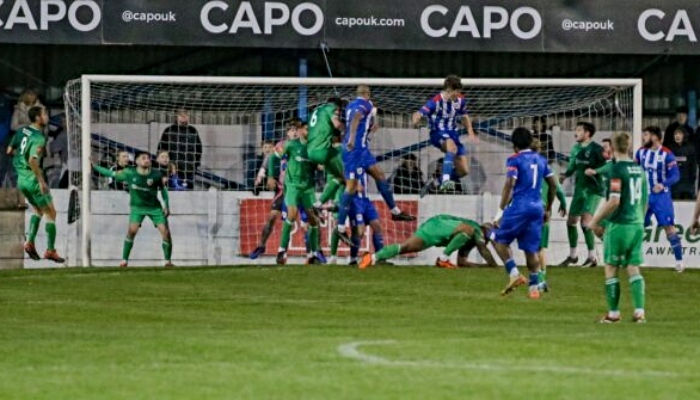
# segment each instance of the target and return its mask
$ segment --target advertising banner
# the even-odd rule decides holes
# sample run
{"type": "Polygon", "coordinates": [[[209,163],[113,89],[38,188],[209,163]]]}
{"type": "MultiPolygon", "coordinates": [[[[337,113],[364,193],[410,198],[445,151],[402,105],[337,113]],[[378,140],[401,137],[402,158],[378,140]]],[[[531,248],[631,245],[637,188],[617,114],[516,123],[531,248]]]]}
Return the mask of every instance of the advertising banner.
{"type": "Polygon", "coordinates": [[[573,2],[565,0],[424,0],[411,1],[395,0],[370,1],[292,0],[269,1],[203,0],[180,1],[171,0],[0,0],[0,43],[160,45],[289,48],[318,48],[323,45],[333,48],[402,50],[608,53],[629,54],[699,54],[698,33],[700,26],[700,8],[690,0],[669,0],[665,1],[639,0],[573,2]]]}

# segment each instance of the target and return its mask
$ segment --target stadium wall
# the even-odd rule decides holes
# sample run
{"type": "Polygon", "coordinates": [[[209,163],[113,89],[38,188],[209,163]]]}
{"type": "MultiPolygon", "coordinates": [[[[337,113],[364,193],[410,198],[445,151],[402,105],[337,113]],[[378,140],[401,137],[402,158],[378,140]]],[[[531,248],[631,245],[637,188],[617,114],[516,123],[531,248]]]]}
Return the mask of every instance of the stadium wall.
{"type": "MultiPolygon", "coordinates": [[[[211,190],[198,192],[171,192],[171,206],[173,214],[170,219],[174,245],[173,262],[180,266],[251,264],[250,260],[238,254],[241,243],[241,231],[250,232],[257,238],[261,227],[240,225],[240,204],[245,199],[259,199],[271,194],[265,193],[258,198],[247,192],[240,192],[211,190]]],[[[128,193],[115,191],[94,191],[92,199],[93,263],[97,266],[117,266],[120,260],[122,247],[128,221],[128,193]]],[[[399,196],[399,200],[417,202],[419,222],[439,213],[452,213],[480,220],[489,219],[495,214],[499,197],[486,193],[480,196],[429,196],[419,200],[416,196],[399,196]]],[[[68,265],[76,265],[80,253],[78,231],[80,224],[67,225],[66,211],[68,202],[68,190],[52,190],[58,212],[57,225],[59,235],[56,245],[59,252],[68,258],[68,265]]],[[[163,265],[159,234],[150,223],[146,222],[137,236],[130,265],[135,266],[163,265]]],[[[646,229],[645,250],[646,262],[648,266],[672,267],[674,263],[672,253],[662,229],[654,225],[646,229]]],[[[688,233],[688,216],[692,215],[694,204],[690,202],[676,202],[675,208],[683,241],[687,266],[700,266],[699,236],[693,236],[688,233]]],[[[566,257],[568,250],[565,221],[557,216],[552,222],[549,259],[553,264],[566,257]]],[[[411,264],[432,264],[440,250],[434,249],[424,253],[418,258],[410,260],[411,264]]],[[[49,261],[36,261],[25,259],[24,268],[44,268],[57,266],[49,261]]],[[[37,247],[42,251],[46,243],[42,227],[37,238],[37,247]]],[[[257,262],[263,264],[273,264],[273,258],[263,258],[257,262]]],[[[582,240],[579,247],[579,255],[585,255],[585,246],[582,240]]],[[[597,242],[599,260],[602,255],[602,244],[597,242]]],[[[520,253],[516,251],[518,263],[524,263],[520,253]]],[[[26,222],[28,227],[31,211],[26,211],[26,222]]],[[[269,209],[259,209],[263,219],[269,209]]],[[[302,262],[300,258],[289,261],[302,262]]]]}

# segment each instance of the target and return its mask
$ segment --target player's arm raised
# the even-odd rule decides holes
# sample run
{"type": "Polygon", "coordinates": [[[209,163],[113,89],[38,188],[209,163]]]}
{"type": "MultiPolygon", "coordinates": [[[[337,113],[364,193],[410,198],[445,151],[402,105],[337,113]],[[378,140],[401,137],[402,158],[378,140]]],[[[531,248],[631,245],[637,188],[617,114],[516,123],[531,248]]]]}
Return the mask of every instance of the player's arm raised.
{"type": "Polygon", "coordinates": [[[120,170],[118,173],[108,168],[105,168],[98,165],[93,165],[93,169],[101,175],[111,178],[115,179],[116,181],[123,182],[129,180],[129,170],[127,169],[120,170]]]}
{"type": "Polygon", "coordinates": [[[432,98],[422,107],[412,115],[412,121],[415,126],[419,125],[423,117],[428,117],[434,113],[436,109],[436,103],[432,98]]]}

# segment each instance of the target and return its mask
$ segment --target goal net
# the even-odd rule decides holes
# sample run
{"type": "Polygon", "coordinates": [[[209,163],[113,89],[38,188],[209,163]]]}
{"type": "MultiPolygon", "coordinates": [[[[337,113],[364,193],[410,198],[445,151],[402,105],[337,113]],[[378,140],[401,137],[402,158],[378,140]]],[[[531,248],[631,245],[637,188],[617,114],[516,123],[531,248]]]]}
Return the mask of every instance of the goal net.
{"type": "MultiPolygon", "coordinates": [[[[618,130],[632,131],[638,144],[641,127],[641,80],[463,80],[464,93],[478,142],[468,142],[466,133],[461,137],[470,154],[470,175],[459,180],[454,193],[438,193],[432,182],[440,173],[442,153],[430,143],[427,128],[412,126],[411,115],[440,91],[443,79],[364,79],[106,76],[86,76],[68,83],[64,92],[71,156],[71,183],[81,189],[81,220],[73,265],[114,265],[121,257],[121,245],[128,221],[128,195],[120,184],[90,172],[90,162],[117,169],[132,164],[135,154],[148,151],[156,168],[162,168],[169,176],[172,215],[169,220],[174,242],[173,261],[177,264],[215,264],[252,263],[246,256],[259,244],[262,230],[269,217],[274,193],[266,187],[266,179],[258,179],[259,170],[275,142],[285,139],[291,119],[306,121],[316,107],[334,95],[353,100],[357,84],[370,84],[379,130],[372,134],[370,147],[395,194],[399,208],[418,217],[418,222],[393,222],[371,178],[368,189],[378,209],[385,243],[401,242],[410,236],[421,222],[438,213],[452,213],[483,221],[493,216],[505,173],[505,160],[512,151],[510,132],[519,125],[538,131],[554,170],[565,169],[576,123],[590,121],[597,127],[596,141],[618,130]],[[427,185],[427,196],[420,198],[419,191],[427,185]]],[[[158,232],[144,223],[132,254],[132,264],[154,265],[161,259],[158,232]]],[[[266,252],[257,262],[271,262],[279,244],[281,224],[277,223],[266,245],[266,252]]],[[[290,255],[305,254],[303,223],[293,235],[290,255]]],[[[327,256],[334,219],[329,214],[321,228],[322,245],[327,256]]],[[[408,259],[412,263],[431,262],[429,254],[408,259]]],[[[321,192],[325,178],[320,170],[317,175],[317,195],[321,192]]],[[[371,249],[371,239],[366,235],[362,248],[371,249]]],[[[339,256],[343,259],[348,249],[341,245],[339,256]]]]}

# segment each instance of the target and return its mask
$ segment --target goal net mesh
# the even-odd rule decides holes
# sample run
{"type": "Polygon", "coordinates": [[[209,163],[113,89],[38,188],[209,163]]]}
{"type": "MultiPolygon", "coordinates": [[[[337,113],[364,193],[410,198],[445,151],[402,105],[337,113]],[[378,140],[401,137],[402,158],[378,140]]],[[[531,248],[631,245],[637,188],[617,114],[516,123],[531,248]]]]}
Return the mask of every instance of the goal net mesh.
{"type": "MultiPolygon", "coordinates": [[[[301,85],[290,78],[289,84],[262,85],[254,84],[111,83],[95,82],[91,83],[91,150],[93,162],[106,167],[130,166],[137,152],[145,151],[152,155],[154,166],[169,171],[171,191],[201,191],[211,189],[240,192],[240,235],[235,248],[226,250],[244,257],[258,244],[262,229],[270,213],[271,192],[256,177],[272,144],[285,138],[285,125],[292,117],[306,120],[313,110],[332,96],[354,99],[356,87],[347,85],[301,85]],[[167,157],[158,154],[167,150],[167,157]]],[[[477,86],[462,89],[479,142],[470,143],[465,133],[461,137],[471,155],[469,175],[458,182],[454,194],[471,195],[500,192],[505,172],[505,160],[512,151],[510,132],[519,125],[536,131],[548,150],[547,155],[555,171],[565,168],[576,124],[582,121],[592,122],[597,128],[596,140],[602,140],[616,130],[632,130],[633,88],[616,86],[477,86]]],[[[441,152],[430,144],[428,130],[413,126],[410,116],[428,100],[440,92],[440,82],[435,85],[375,85],[371,87],[373,103],[378,110],[376,120],[380,128],[372,134],[370,148],[392,186],[400,207],[419,216],[418,223],[454,204],[454,196],[436,194],[436,187],[430,187],[427,197],[419,199],[419,189],[440,175],[441,152]]],[[[81,80],[68,82],[64,93],[69,137],[71,183],[79,187],[88,183],[93,191],[124,190],[116,183],[93,174],[90,183],[83,182],[80,167],[81,151],[81,80]]],[[[380,212],[385,242],[403,241],[415,231],[417,223],[393,222],[373,183],[369,189],[380,212]]],[[[298,229],[292,239],[292,255],[304,253],[303,229],[298,229]]],[[[276,253],[281,225],[277,224],[266,246],[268,256],[276,253]]],[[[327,255],[332,222],[322,228],[322,243],[327,255]]],[[[190,233],[173,230],[174,243],[182,243],[190,233]]],[[[324,176],[319,171],[316,190],[323,190],[324,176]]],[[[175,219],[189,211],[173,209],[175,219]]],[[[489,218],[484,215],[467,215],[475,219],[489,218]]],[[[370,248],[369,240],[363,240],[363,247],[370,248]]],[[[342,247],[340,256],[347,254],[342,247]]]]}

